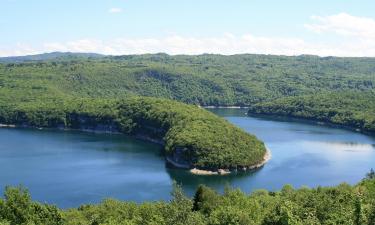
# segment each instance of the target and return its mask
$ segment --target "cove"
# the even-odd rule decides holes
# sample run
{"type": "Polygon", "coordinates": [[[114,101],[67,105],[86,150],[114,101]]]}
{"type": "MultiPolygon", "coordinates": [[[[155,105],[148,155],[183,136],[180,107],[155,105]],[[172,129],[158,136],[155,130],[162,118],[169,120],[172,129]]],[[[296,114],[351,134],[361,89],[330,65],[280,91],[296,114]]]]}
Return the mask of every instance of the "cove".
{"type": "Polygon", "coordinates": [[[96,134],[85,132],[0,128],[0,191],[3,192],[5,185],[23,185],[28,188],[35,200],[51,203],[65,208],[78,206],[85,203],[95,203],[107,197],[136,201],[169,200],[173,179],[181,184],[187,194],[192,195],[198,184],[203,183],[221,192],[227,184],[240,188],[246,192],[262,188],[270,190],[278,190],[285,184],[291,184],[296,187],[306,185],[311,187],[336,185],[342,182],[357,183],[375,164],[375,139],[370,136],[343,129],[285,120],[273,120],[269,118],[247,117],[245,109],[208,109],[213,112],[228,119],[230,122],[259,137],[272,152],[272,158],[264,167],[251,173],[232,174],[225,176],[195,176],[184,170],[166,168],[164,158],[161,154],[162,148],[158,145],[144,142],[122,135],[96,134]]]}

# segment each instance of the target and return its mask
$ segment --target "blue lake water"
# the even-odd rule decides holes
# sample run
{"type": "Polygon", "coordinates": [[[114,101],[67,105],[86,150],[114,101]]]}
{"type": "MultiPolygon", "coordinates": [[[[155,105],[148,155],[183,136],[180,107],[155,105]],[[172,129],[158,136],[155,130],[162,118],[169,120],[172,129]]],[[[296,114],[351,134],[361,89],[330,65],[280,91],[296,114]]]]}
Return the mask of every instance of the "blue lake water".
{"type": "Polygon", "coordinates": [[[6,185],[22,185],[28,188],[35,200],[56,204],[61,207],[74,207],[87,203],[95,203],[109,197],[139,202],[149,200],[169,200],[173,179],[181,184],[187,194],[192,195],[199,184],[203,183],[220,191],[227,185],[239,188],[248,193],[255,189],[278,190],[285,184],[291,184],[296,187],[307,186],[311,187],[336,185],[342,182],[353,184],[361,180],[370,169],[375,167],[375,138],[370,136],[348,130],[286,120],[277,120],[245,116],[245,109],[209,109],[215,113],[224,117],[232,123],[257,136],[263,140],[272,153],[272,158],[262,169],[251,173],[237,174],[225,176],[197,176],[182,170],[166,168],[161,147],[151,143],[147,143],[122,135],[96,134],[70,131],[0,128],[0,189],[2,193],[6,185]]]}

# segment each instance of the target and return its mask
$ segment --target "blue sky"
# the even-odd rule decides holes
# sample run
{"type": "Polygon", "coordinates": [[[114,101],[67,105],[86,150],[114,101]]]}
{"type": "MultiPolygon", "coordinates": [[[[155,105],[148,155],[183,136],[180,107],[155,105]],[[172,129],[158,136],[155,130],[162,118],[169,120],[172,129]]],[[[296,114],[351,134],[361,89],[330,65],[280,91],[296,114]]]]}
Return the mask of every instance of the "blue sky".
{"type": "Polygon", "coordinates": [[[352,56],[375,56],[375,0],[369,0],[213,0],[57,0],[0,0],[0,56],[31,54],[52,51],[92,51],[107,54],[132,54],[162,52],[173,54],[187,54],[218,53],[225,54],[248,53],[283,54],[289,55],[304,54],[352,56]]]}

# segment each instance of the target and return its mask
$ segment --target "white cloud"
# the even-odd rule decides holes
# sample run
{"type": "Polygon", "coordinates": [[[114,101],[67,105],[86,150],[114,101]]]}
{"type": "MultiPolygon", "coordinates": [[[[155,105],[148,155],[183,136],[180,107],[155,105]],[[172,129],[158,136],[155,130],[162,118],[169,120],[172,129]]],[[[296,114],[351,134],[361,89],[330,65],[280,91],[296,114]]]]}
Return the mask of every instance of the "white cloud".
{"type": "Polygon", "coordinates": [[[262,37],[249,34],[238,36],[226,34],[218,37],[207,37],[203,38],[189,37],[174,35],[161,38],[120,38],[109,40],[84,39],[66,42],[60,42],[46,43],[38,47],[32,47],[20,44],[13,48],[0,48],[0,56],[19,55],[56,51],[85,52],[91,52],[114,55],[153,53],[164,52],[170,54],[201,54],[205,53],[226,54],[226,55],[233,54],[249,53],[266,54],[289,55],[311,54],[323,56],[335,55],[336,56],[375,56],[375,41],[370,39],[351,42],[338,42],[335,44],[308,42],[302,39],[296,38],[262,37]]]}
{"type": "Polygon", "coordinates": [[[315,22],[311,24],[305,24],[306,28],[317,33],[334,33],[338,35],[355,37],[363,39],[375,39],[375,20],[371,18],[359,17],[353,16],[346,13],[340,13],[338,14],[324,17],[320,16],[312,16],[311,19],[315,22]]]}
{"type": "MultiPolygon", "coordinates": [[[[287,37],[258,36],[253,34],[236,35],[229,33],[214,37],[199,37],[175,35],[169,35],[162,38],[118,38],[109,40],[85,39],[76,40],[65,42],[56,42],[46,43],[40,46],[29,47],[29,45],[19,44],[15,46],[4,48],[0,48],[0,56],[33,54],[38,53],[56,51],[87,52],[91,52],[114,55],[154,53],[163,52],[170,54],[201,54],[205,53],[226,54],[226,55],[246,53],[267,54],[290,55],[310,54],[324,56],[370,56],[375,57],[375,20],[370,18],[355,17],[345,13],[341,13],[336,15],[323,17],[315,16],[312,17],[313,23],[305,25],[308,30],[320,33],[322,37],[327,33],[332,33],[337,34],[333,43],[321,37],[317,40],[309,41],[301,38],[287,37]]],[[[314,37],[317,35],[309,33],[314,37]]]]}
{"type": "Polygon", "coordinates": [[[295,55],[306,54],[311,54],[323,56],[333,55],[338,56],[375,56],[375,40],[368,39],[354,42],[337,42],[334,46],[330,43],[320,43],[308,42],[302,39],[296,38],[262,37],[249,34],[238,36],[231,34],[227,34],[217,37],[208,37],[202,38],[179,36],[181,35],[173,35],[162,38],[136,38],[132,39],[126,38],[119,38],[106,41],[91,39],[80,40],[63,43],[53,43],[45,44],[43,48],[48,51],[96,52],[114,55],[152,53],[165,52],[171,54],[201,54],[205,53],[226,54],[256,53],[261,54],[295,55]]]}
{"type": "Polygon", "coordinates": [[[112,8],[107,11],[110,13],[121,13],[123,11],[122,8],[112,8]]]}

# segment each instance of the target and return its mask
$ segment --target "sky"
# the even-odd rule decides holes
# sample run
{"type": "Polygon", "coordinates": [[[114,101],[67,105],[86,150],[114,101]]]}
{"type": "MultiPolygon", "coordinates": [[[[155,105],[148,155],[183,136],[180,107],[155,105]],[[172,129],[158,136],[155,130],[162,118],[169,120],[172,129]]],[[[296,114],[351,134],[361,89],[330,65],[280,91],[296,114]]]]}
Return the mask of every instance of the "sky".
{"type": "Polygon", "coordinates": [[[164,52],[170,54],[198,54],[209,53],[230,55],[243,53],[289,55],[310,54],[324,56],[368,56],[375,57],[375,0],[147,0],[0,0],[0,56],[28,55],[54,51],[89,52],[116,55],[154,53],[164,52]]]}

